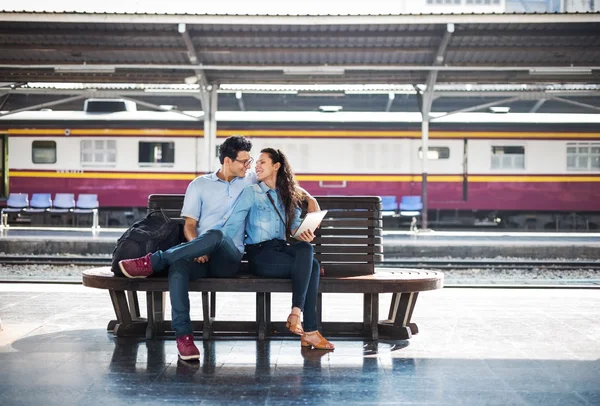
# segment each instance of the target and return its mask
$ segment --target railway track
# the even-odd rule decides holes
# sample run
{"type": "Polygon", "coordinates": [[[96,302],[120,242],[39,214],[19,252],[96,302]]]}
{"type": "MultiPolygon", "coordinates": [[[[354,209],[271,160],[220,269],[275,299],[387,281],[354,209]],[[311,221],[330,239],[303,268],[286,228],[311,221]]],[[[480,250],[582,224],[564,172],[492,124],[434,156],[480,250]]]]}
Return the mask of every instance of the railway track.
{"type": "Polygon", "coordinates": [[[4,255],[0,257],[0,264],[5,265],[48,265],[67,266],[71,265],[86,266],[106,266],[111,264],[111,258],[107,256],[90,257],[90,256],[40,256],[33,255],[29,256],[19,255],[4,255]]]}
{"type": "Polygon", "coordinates": [[[537,260],[497,260],[483,259],[479,260],[467,259],[429,259],[425,260],[415,259],[404,259],[400,260],[393,260],[381,262],[378,266],[384,268],[392,267],[424,269],[454,270],[469,269],[505,269],[528,270],[536,269],[567,270],[589,269],[596,270],[600,270],[600,261],[591,261],[587,260],[575,261],[537,260]]]}
{"type": "MultiPolygon", "coordinates": [[[[403,259],[384,261],[376,266],[383,268],[407,268],[450,270],[473,269],[512,269],[523,270],[534,269],[567,270],[587,269],[600,270],[600,261],[592,261],[588,260],[576,261],[534,260],[495,260],[483,259],[479,260],[473,259],[419,259],[407,258],[403,259]]],[[[0,264],[5,265],[48,265],[67,266],[71,265],[84,266],[106,266],[111,264],[111,258],[107,256],[92,257],[88,256],[41,256],[5,255],[0,257],[0,264]]]]}

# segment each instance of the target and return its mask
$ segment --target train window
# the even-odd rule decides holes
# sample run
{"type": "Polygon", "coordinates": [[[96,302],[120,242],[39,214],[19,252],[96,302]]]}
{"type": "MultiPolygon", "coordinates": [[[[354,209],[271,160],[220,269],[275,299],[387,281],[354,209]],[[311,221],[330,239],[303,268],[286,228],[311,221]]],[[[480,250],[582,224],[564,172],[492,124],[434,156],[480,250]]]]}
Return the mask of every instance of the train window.
{"type": "Polygon", "coordinates": [[[138,161],[141,166],[172,166],[174,162],[174,142],[149,142],[141,141],[139,144],[139,148],[138,161]]]}
{"type": "MultiPolygon", "coordinates": [[[[450,152],[449,151],[449,147],[428,147],[428,151],[427,158],[430,160],[449,159],[450,152]]],[[[422,147],[419,147],[419,159],[423,159],[422,147]]]]}
{"type": "Polygon", "coordinates": [[[56,141],[33,141],[32,146],[32,162],[35,164],[54,164],[57,160],[56,145],[56,141]]]}
{"type": "Polygon", "coordinates": [[[524,169],[525,148],[522,146],[492,146],[491,169],[524,169]]]}
{"type": "Polygon", "coordinates": [[[116,140],[87,140],[82,140],[80,145],[81,147],[81,153],[80,158],[82,166],[91,167],[111,167],[116,165],[116,140]]]}
{"type": "Polygon", "coordinates": [[[572,171],[600,171],[600,143],[567,143],[567,170],[572,171]]]}

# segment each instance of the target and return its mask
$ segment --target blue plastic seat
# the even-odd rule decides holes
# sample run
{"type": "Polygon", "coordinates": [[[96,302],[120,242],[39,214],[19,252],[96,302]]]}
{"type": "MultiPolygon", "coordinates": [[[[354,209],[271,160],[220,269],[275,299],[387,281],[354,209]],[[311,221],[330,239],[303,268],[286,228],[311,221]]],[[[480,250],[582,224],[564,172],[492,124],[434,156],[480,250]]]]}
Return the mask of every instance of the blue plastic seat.
{"type": "Polygon", "coordinates": [[[54,205],[49,211],[52,213],[67,213],[75,208],[75,201],[74,194],[70,193],[57,193],[54,200],[54,205]]]}
{"type": "Polygon", "coordinates": [[[34,193],[30,201],[29,206],[25,211],[32,213],[38,213],[46,211],[52,207],[52,203],[51,194],[47,193],[34,193]]]}
{"type": "Polygon", "coordinates": [[[78,215],[85,214],[92,214],[92,228],[99,228],[98,219],[98,206],[99,208],[98,195],[96,194],[79,194],[76,204],[76,207],[73,211],[73,213],[78,215]]]}
{"type": "Polygon", "coordinates": [[[421,196],[402,196],[400,204],[400,215],[407,216],[413,216],[420,215],[422,208],[423,210],[423,205],[421,196]]]}
{"type": "Polygon", "coordinates": [[[28,194],[20,193],[10,193],[6,203],[7,203],[7,208],[3,210],[12,209],[16,211],[19,211],[29,206],[28,194]]]}
{"type": "Polygon", "coordinates": [[[396,196],[381,196],[382,204],[382,208],[383,214],[384,216],[389,215],[395,215],[398,208],[398,203],[396,199],[396,196]]]}
{"type": "Polygon", "coordinates": [[[0,224],[5,227],[9,226],[8,225],[8,213],[20,213],[24,211],[29,205],[28,194],[20,193],[10,193],[6,203],[7,207],[2,209],[1,214],[2,220],[0,224]]]}
{"type": "Polygon", "coordinates": [[[90,210],[99,208],[98,196],[97,194],[80,194],[77,199],[76,208],[79,210],[90,210]]]}

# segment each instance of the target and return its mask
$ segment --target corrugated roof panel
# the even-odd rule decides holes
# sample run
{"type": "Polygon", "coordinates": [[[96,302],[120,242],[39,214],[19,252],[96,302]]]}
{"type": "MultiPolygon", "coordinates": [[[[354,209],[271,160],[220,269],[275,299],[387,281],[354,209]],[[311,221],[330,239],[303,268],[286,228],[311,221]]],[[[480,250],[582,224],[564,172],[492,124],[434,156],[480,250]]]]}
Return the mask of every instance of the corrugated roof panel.
{"type": "Polygon", "coordinates": [[[200,54],[204,64],[213,65],[222,65],[227,64],[244,65],[334,65],[355,64],[359,65],[368,64],[374,64],[378,65],[385,64],[401,64],[408,65],[428,63],[433,59],[431,53],[404,53],[400,51],[390,50],[390,52],[372,52],[361,50],[352,51],[330,52],[317,53],[309,51],[300,51],[282,53],[265,51],[266,52],[258,52],[250,51],[246,52],[220,53],[206,53],[200,54]]]}

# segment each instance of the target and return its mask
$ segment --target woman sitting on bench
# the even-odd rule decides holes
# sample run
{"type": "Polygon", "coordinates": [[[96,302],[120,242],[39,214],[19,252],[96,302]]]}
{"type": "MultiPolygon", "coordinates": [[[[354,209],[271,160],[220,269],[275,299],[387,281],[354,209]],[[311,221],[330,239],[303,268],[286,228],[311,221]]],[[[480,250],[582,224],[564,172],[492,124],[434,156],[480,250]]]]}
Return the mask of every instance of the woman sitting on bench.
{"type": "Polygon", "coordinates": [[[298,203],[303,199],[297,192],[297,183],[286,156],[279,150],[265,147],[256,163],[256,173],[259,184],[248,186],[242,192],[222,230],[225,235],[234,236],[239,229],[245,225],[246,235],[245,244],[251,271],[257,275],[272,278],[292,278],[292,310],[287,320],[286,327],[293,333],[301,336],[301,346],[333,351],[334,345],[321,336],[317,329],[317,315],[316,306],[320,273],[320,265],[314,257],[313,247],[310,243],[314,238],[313,232],[308,230],[298,236],[296,242],[288,243],[287,238],[299,225],[300,208],[298,203]],[[300,320],[300,313],[304,312],[304,329],[300,320]]]}

